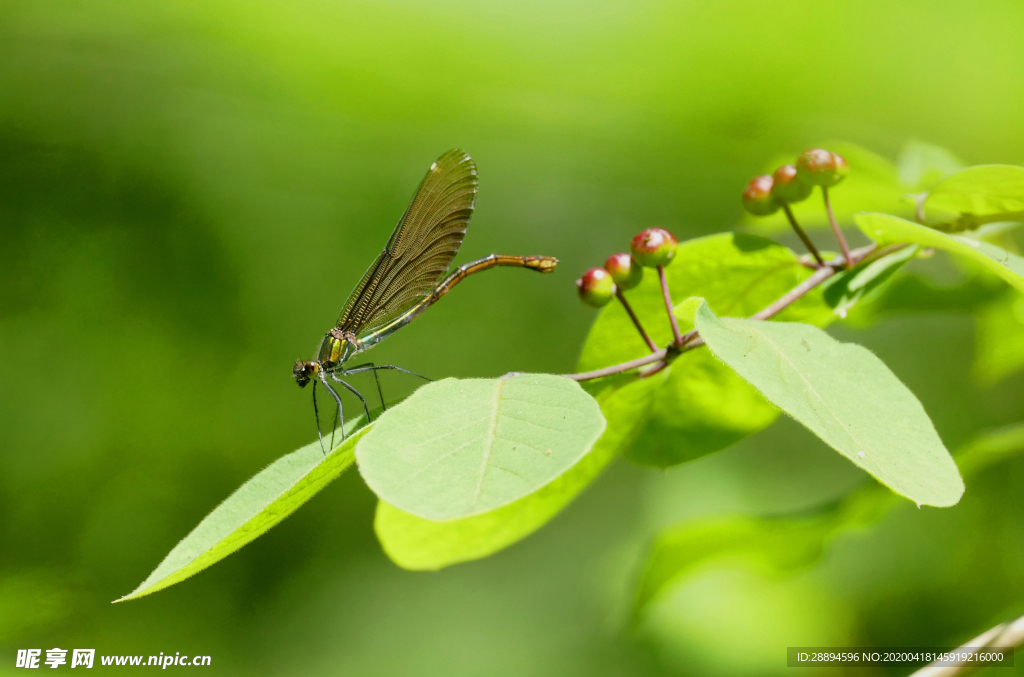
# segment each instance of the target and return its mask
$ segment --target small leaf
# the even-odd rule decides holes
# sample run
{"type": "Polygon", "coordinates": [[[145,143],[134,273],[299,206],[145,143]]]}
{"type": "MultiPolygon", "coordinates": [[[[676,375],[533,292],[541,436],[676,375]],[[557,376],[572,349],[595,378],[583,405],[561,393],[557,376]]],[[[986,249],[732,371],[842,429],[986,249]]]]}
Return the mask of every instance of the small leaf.
{"type": "Polygon", "coordinates": [[[1001,220],[1024,220],[1024,167],[1009,165],[983,165],[969,168],[955,174],[940,182],[930,193],[924,202],[925,213],[929,223],[950,223],[952,230],[972,230],[985,223],[1001,220]]]}
{"type": "Polygon", "coordinates": [[[201,521],[199,525],[182,540],[136,590],[116,601],[126,601],[147,595],[175,584],[212,565],[260,536],[287,517],[337,477],[353,463],[355,443],[371,426],[355,429],[364,419],[358,419],[347,426],[350,433],[347,439],[325,456],[317,441],[279,459],[245,483],[201,521]]]}
{"type": "Polygon", "coordinates": [[[944,148],[914,140],[910,140],[902,147],[898,162],[899,179],[909,191],[926,191],[944,178],[962,170],[965,166],[953,153],[944,148]]]}
{"type": "Polygon", "coordinates": [[[908,261],[914,257],[918,250],[917,246],[907,246],[889,254],[860,264],[851,270],[845,271],[827,281],[823,286],[823,298],[839,317],[845,318],[854,307],[867,301],[877,299],[894,274],[908,261]]]}
{"type": "Polygon", "coordinates": [[[762,392],[764,396],[886,486],[920,504],[947,506],[955,504],[963,493],[963,483],[950,456],[918,400],[876,356],[861,346],[839,343],[818,328],[798,323],[765,322],[731,318],[717,318],[705,304],[697,312],[695,325],[713,353],[762,392]]]}
{"type": "Polygon", "coordinates": [[[946,234],[918,224],[885,214],[866,213],[856,216],[857,226],[870,238],[882,246],[899,243],[912,243],[944,250],[979,263],[987,270],[997,275],[1019,290],[1024,292],[1024,259],[992,244],[963,235],[954,235],[946,234]]]}
{"type": "Polygon", "coordinates": [[[599,405],[573,380],[548,374],[530,374],[492,379],[446,379],[423,386],[401,404],[384,412],[358,446],[356,454],[361,474],[379,498],[411,514],[430,520],[440,521],[484,513],[510,503],[536,491],[574,466],[591,448],[606,427],[599,405]]]}
{"type": "MultiPolygon", "coordinates": [[[[828,191],[835,216],[844,225],[851,222],[855,213],[865,210],[902,214],[909,216],[913,215],[913,206],[904,199],[907,189],[901,182],[896,168],[890,160],[851,143],[840,141],[829,141],[812,147],[824,148],[842,155],[848,162],[850,169],[849,176],[841,183],[828,191]]],[[[820,190],[815,190],[808,198],[791,206],[794,214],[801,226],[808,230],[829,227],[820,190]]],[[[774,233],[791,232],[791,226],[782,210],[766,217],[755,217],[745,213],[742,222],[747,228],[760,233],[774,233]]],[[[794,163],[801,149],[789,154],[781,154],[762,167],[760,173],[770,174],[780,165],[794,163]]],[[[739,189],[737,189],[737,205],[739,201],[739,189]]]]}
{"type": "Polygon", "coordinates": [[[650,389],[644,390],[645,381],[634,381],[623,388],[608,391],[598,399],[602,411],[608,422],[607,428],[592,450],[567,472],[541,489],[510,504],[483,514],[441,522],[427,520],[407,513],[383,501],[379,501],[375,521],[375,529],[384,550],[397,565],[414,570],[436,570],[456,563],[482,558],[507,547],[533,533],[553,518],[587,487],[623,448],[631,443],[643,419],[648,404],[650,389]]]}
{"type": "MultiPolygon", "coordinates": [[[[896,503],[892,494],[877,484],[871,483],[861,487],[831,506],[795,515],[768,517],[717,517],[697,519],[666,529],[655,539],[648,554],[635,599],[634,615],[638,616],[646,606],[683,581],[689,573],[725,556],[739,557],[772,573],[784,573],[815,564],[831,540],[845,532],[869,526],[881,520],[896,503]]],[[[982,434],[958,451],[955,456],[964,478],[969,479],[985,468],[1024,452],[1024,423],[982,434]]]]}

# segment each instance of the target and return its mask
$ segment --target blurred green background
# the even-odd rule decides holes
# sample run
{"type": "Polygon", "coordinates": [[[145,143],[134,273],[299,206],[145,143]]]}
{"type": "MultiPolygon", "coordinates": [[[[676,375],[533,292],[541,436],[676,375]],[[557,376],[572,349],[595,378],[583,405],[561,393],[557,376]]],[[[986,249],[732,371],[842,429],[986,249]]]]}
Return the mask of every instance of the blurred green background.
{"type": "MultiPolygon", "coordinates": [[[[402,1],[4,2],[0,2],[0,674],[12,673],[17,648],[96,648],[99,654],[199,653],[213,655],[209,674],[326,675],[726,675],[783,673],[786,645],[956,644],[1024,609],[1024,461],[996,467],[970,483],[961,505],[947,510],[900,507],[877,528],[840,538],[818,568],[782,579],[728,564],[702,571],[635,630],[624,623],[641,551],[658,527],[695,515],[781,512],[833,501],[865,476],[787,420],[718,455],[661,473],[618,463],[562,515],[535,536],[489,559],[430,574],[400,571],[383,556],[372,531],[374,498],[353,470],[269,534],[193,579],[145,599],[115,606],[213,506],[267,463],[313,439],[310,399],[289,377],[292,360],[310,357],[355,282],[381,247],[431,160],[453,145],[469,150],[480,166],[481,198],[459,262],[492,252],[555,255],[563,261],[553,277],[500,269],[472,279],[371,355],[435,377],[571,370],[593,314],[577,302],[572,281],[647,226],[668,226],[681,239],[731,228],[740,217],[739,191],[768,158],[829,138],[847,138],[891,157],[911,137],[946,146],[967,162],[1024,163],[1024,4],[1010,0],[963,3],[856,1],[810,2],[402,1]]],[[[838,327],[834,334],[869,345],[918,394],[950,449],[979,430],[1024,419],[1024,378],[1019,373],[985,389],[971,381],[974,320],[967,313],[939,312],[892,319],[866,330],[838,327]]],[[[418,385],[410,376],[384,374],[386,388],[396,397],[418,385]]]]}

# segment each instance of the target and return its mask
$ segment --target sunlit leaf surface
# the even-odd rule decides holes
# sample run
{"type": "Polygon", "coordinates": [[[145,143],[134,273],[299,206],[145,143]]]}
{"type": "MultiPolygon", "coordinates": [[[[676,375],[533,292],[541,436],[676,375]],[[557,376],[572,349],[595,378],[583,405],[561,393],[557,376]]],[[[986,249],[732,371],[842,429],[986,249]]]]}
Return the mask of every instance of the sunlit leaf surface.
{"type": "Polygon", "coordinates": [[[963,484],[956,467],[919,401],[871,351],[857,345],[840,343],[816,327],[798,323],[764,322],[732,318],[717,318],[705,304],[697,311],[696,326],[712,352],[757,388],[764,396],[821,438],[825,442],[894,491],[920,504],[947,506],[955,504],[963,493],[963,484]]]}
{"type": "Polygon", "coordinates": [[[924,203],[925,214],[929,223],[949,223],[952,230],[972,230],[982,224],[996,219],[1013,220],[1024,219],[1024,167],[1009,165],[983,165],[969,168],[952,175],[941,182],[932,189],[924,203]]]}
{"type": "Polygon", "coordinates": [[[425,385],[401,404],[385,412],[359,444],[356,452],[361,475],[380,498],[412,515],[436,521],[481,514],[516,501],[555,480],[587,454],[606,426],[598,403],[572,379],[544,374],[528,374],[494,379],[446,379],[425,385]]]}
{"type": "Polygon", "coordinates": [[[1024,292],[1024,257],[1009,252],[988,242],[965,235],[955,235],[939,232],[931,228],[885,214],[867,213],[856,216],[857,226],[869,237],[883,246],[898,243],[912,243],[944,250],[979,263],[987,270],[1000,277],[1019,290],[1024,292]]]}
{"type": "Polygon", "coordinates": [[[544,525],[570,503],[634,438],[650,402],[651,391],[643,381],[634,381],[625,387],[606,391],[598,400],[608,424],[606,430],[590,452],[559,478],[535,492],[508,505],[483,514],[441,522],[431,521],[409,514],[383,501],[379,501],[375,521],[375,529],[384,550],[395,563],[407,569],[424,570],[438,569],[459,562],[485,557],[524,538],[544,525]]]}

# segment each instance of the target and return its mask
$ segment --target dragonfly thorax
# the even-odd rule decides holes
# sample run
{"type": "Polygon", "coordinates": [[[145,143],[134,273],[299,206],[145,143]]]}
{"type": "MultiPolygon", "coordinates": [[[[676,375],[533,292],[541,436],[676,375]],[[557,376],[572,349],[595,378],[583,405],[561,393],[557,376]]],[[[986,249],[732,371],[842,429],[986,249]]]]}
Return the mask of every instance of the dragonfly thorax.
{"type": "Polygon", "coordinates": [[[352,334],[344,332],[337,328],[333,328],[323,337],[318,352],[318,360],[324,369],[329,371],[338,365],[346,361],[350,356],[359,351],[359,343],[357,338],[352,334]]]}
{"type": "Polygon", "coordinates": [[[300,387],[304,387],[322,371],[331,372],[346,361],[350,356],[360,351],[362,347],[355,335],[343,332],[339,329],[334,328],[325,335],[319,346],[317,359],[313,361],[297,361],[293,368],[293,376],[300,387]]]}

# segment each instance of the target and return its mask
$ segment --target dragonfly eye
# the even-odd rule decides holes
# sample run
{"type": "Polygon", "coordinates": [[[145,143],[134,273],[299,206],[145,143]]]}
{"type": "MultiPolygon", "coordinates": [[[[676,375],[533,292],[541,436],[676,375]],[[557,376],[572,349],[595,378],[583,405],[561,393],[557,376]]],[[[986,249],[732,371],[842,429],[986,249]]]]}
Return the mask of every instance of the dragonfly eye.
{"type": "Polygon", "coordinates": [[[300,360],[295,363],[293,370],[293,376],[301,389],[306,386],[316,374],[319,370],[319,365],[315,362],[304,362],[300,360]]]}

